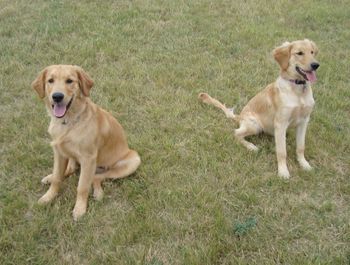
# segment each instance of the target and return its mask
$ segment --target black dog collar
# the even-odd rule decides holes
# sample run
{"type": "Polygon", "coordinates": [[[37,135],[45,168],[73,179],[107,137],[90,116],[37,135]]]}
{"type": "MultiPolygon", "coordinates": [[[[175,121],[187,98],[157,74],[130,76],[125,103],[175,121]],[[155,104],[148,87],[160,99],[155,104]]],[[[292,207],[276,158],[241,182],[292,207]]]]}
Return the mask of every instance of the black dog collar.
{"type": "Polygon", "coordinates": [[[305,80],[301,80],[295,79],[297,80],[288,80],[291,82],[297,85],[305,85],[306,83],[306,81],[305,80]]]}

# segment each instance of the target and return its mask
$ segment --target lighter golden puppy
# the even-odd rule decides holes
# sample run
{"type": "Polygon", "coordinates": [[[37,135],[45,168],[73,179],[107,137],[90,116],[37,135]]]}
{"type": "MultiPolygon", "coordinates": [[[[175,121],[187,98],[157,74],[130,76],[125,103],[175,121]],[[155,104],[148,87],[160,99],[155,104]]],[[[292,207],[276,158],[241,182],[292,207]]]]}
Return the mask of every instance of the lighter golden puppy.
{"type": "Polygon", "coordinates": [[[75,221],[86,212],[89,191],[92,184],[94,188],[94,196],[97,200],[103,197],[101,182],[108,177],[113,179],[126,177],[136,171],[141,162],[138,152],[129,149],[123,128],[113,116],[93,103],[88,96],[94,82],[83,69],[77,66],[69,65],[53,65],[42,70],[33,82],[32,86],[44,101],[51,120],[48,131],[52,138],[51,144],[54,154],[54,162],[53,173],[42,179],[42,183],[50,183],[50,188],[39,200],[40,204],[48,203],[57,196],[62,180],[73,173],[80,164],[80,174],[78,186],[76,203],[73,212],[73,217],[75,221]]]}
{"type": "Polygon", "coordinates": [[[286,132],[289,127],[296,127],[296,147],[297,159],[301,167],[306,170],[313,169],[304,156],[306,130],[314,104],[314,100],[311,87],[311,83],[316,82],[316,71],[320,65],[315,58],[318,52],[315,43],[307,39],[290,42],[286,42],[281,46],[274,49],[273,54],[280,67],[280,74],[276,81],[268,86],[249,101],[238,116],[234,114],[232,109],[227,108],[217,100],[204,93],[199,93],[199,99],[206,103],[211,104],[223,110],[227,117],[239,122],[240,127],[235,130],[235,136],[247,149],[255,151],[259,149],[253,144],[244,139],[247,136],[253,135],[264,132],[275,136],[276,151],[278,166],[278,175],[284,178],[289,178],[290,174],[287,167],[286,160],[286,132]]]}

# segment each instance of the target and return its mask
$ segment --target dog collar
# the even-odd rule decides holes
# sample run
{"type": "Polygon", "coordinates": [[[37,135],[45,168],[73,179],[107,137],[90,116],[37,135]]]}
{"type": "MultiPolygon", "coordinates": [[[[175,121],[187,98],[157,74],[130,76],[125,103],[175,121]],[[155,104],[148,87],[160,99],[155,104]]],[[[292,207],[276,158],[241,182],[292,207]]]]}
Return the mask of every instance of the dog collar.
{"type": "Polygon", "coordinates": [[[304,80],[300,80],[296,79],[296,80],[289,79],[288,81],[289,81],[297,85],[305,85],[306,83],[306,81],[304,80]]]}
{"type": "Polygon", "coordinates": [[[307,84],[306,80],[300,80],[296,79],[294,80],[292,79],[288,79],[288,81],[298,86],[301,86],[303,94],[305,92],[307,88],[307,84]]]}

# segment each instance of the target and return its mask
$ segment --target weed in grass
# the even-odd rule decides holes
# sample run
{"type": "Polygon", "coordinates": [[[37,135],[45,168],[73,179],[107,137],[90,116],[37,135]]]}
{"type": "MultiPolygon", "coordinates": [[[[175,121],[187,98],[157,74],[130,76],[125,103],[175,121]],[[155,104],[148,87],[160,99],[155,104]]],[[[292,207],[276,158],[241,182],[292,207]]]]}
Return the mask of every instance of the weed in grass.
{"type": "Polygon", "coordinates": [[[249,230],[253,229],[257,224],[257,222],[255,218],[253,217],[249,217],[249,218],[244,221],[245,222],[239,223],[241,222],[236,222],[234,226],[234,233],[239,237],[243,236],[244,235],[249,232],[249,230]]]}

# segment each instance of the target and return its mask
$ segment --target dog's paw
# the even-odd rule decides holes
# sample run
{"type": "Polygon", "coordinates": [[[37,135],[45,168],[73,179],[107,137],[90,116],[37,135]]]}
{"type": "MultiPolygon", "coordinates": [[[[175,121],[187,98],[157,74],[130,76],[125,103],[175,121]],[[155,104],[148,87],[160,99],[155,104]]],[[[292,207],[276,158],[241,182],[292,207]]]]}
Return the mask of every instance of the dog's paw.
{"type": "Polygon", "coordinates": [[[83,201],[85,200],[80,200],[78,199],[73,210],[73,217],[74,221],[76,221],[80,218],[86,213],[87,207],[87,202],[83,201]]]}
{"type": "Polygon", "coordinates": [[[285,179],[289,179],[290,178],[290,174],[288,170],[289,169],[279,169],[278,171],[278,175],[283,178],[285,179]]]}
{"type": "Polygon", "coordinates": [[[52,201],[55,196],[56,195],[52,195],[52,194],[48,192],[42,196],[38,201],[38,204],[43,205],[47,204],[52,201]]]}
{"type": "Polygon", "coordinates": [[[259,149],[257,146],[251,143],[248,143],[246,146],[249,151],[257,152],[259,149]]]}
{"type": "Polygon", "coordinates": [[[52,174],[50,174],[48,175],[41,180],[41,183],[46,184],[50,184],[51,182],[52,174]]]}
{"type": "Polygon", "coordinates": [[[86,212],[86,207],[76,205],[73,210],[73,217],[74,221],[76,221],[83,216],[86,212]]]}
{"type": "Polygon", "coordinates": [[[102,188],[100,189],[98,189],[94,188],[93,196],[95,200],[99,201],[103,199],[103,195],[104,195],[102,188]]]}
{"type": "Polygon", "coordinates": [[[302,169],[306,171],[309,171],[313,169],[310,165],[306,160],[300,160],[299,163],[302,169]]]}

